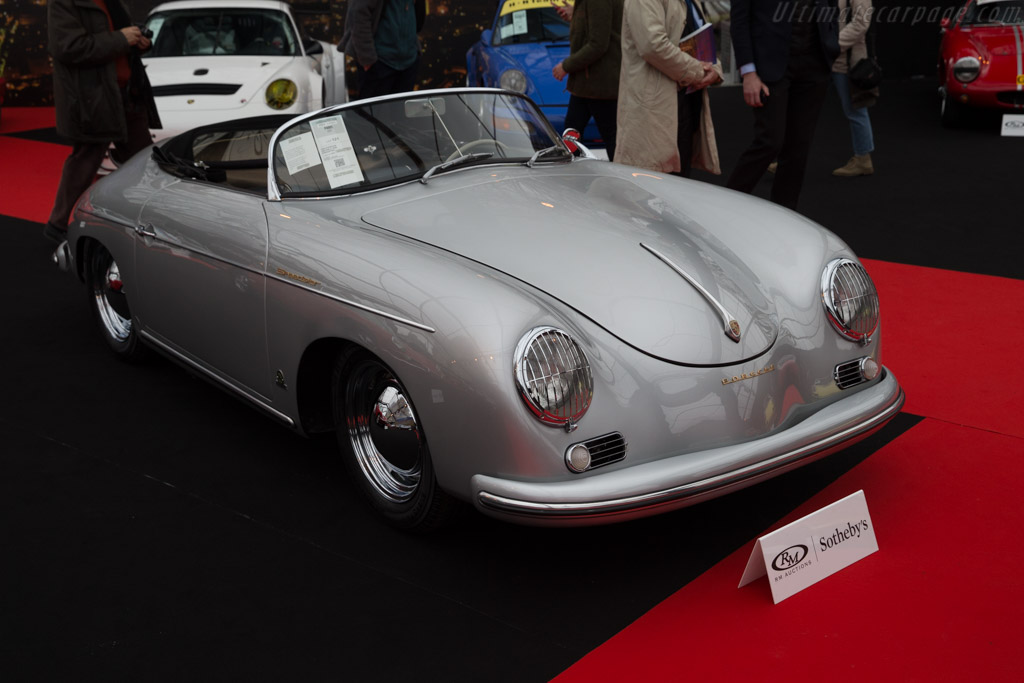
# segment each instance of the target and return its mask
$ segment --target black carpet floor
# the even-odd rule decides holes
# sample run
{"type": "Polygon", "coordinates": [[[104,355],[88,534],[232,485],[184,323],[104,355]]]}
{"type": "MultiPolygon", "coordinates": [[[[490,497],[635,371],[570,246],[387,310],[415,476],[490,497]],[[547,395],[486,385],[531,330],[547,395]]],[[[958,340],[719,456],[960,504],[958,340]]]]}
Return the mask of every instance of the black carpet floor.
{"type": "MultiPolygon", "coordinates": [[[[0,217],[0,250],[9,257],[0,282],[10,297],[0,344],[10,381],[0,418],[0,679],[9,680],[347,680],[544,681],[558,673],[917,421],[906,413],[870,439],[833,458],[731,496],[653,519],[596,529],[550,530],[509,526],[470,512],[443,534],[419,539],[393,531],[369,514],[344,476],[332,441],[305,441],[181,369],[159,359],[137,368],[112,359],[93,329],[81,285],[54,269],[37,223],[0,217]]],[[[1022,278],[1019,197],[1024,140],[999,138],[996,118],[980,116],[962,131],[939,128],[934,82],[886,83],[880,104],[872,110],[876,133],[875,176],[842,180],[829,174],[850,156],[847,129],[833,95],[825,106],[805,189],[802,212],[837,232],[863,257],[1015,278],[1022,278]]],[[[735,89],[715,91],[713,105],[723,166],[728,171],[750,138],[751,119],[735,89]]],[[[1023,302],[1010,302],[1016,316],[1023,302]]]]}

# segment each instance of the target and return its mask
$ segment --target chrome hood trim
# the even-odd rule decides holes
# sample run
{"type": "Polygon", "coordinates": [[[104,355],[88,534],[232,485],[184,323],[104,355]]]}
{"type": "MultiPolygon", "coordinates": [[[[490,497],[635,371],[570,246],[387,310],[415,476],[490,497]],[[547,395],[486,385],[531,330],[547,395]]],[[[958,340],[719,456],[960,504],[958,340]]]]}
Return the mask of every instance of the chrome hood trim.
{"type": "Polygon", "coordinates": [[[672,206],[611,164],[589,163],[578,175],[502,167],[485,167],[437,176],[415,199],[364,213],[363,221],[482,263],[548,293],[640,351],[669,362],[700,366],[734,364],[759,356],[773,344],[778,334],[777,314],[766,289],[740,257],[715,236],[713,229],[674,207],[702,201],[700,183],[666,180],[683,201],[672,206]],[[725,338],[721,330],[735,322],[742,331],[742,339],[725,338]]]}

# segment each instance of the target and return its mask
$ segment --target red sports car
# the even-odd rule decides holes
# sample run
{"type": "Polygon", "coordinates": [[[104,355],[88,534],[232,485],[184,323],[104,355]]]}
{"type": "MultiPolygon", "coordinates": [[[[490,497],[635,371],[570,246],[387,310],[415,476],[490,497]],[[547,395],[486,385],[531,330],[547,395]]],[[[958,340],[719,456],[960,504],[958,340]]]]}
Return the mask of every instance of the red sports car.
{"type": "Polygon", "coordinates": [[[999,108],[1024,114],[1024,0],[970,0],[953,18],[944,18],[940,24],[942,33],[938,68],[941,99],[941,117],[944,125],[954,125],[959,122],[965,107],[999,108]]]}

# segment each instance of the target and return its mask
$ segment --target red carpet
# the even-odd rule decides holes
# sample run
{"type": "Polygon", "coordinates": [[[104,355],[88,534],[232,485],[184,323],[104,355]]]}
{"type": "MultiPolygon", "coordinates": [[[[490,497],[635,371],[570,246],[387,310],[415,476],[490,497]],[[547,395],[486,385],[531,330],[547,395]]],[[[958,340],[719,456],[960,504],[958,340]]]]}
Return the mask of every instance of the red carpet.
{"type": "Polygon", "coordinates": [[[1016,530],[1024,528],[1024,509],[1017,500],[1024,473],[1024,389],[1015,363],[1024,329],[1020,314],[1024,281],[872,261],[866,263],[881,295],[885,341],[884,361],[897,375],[907,391],[906,411],[929,418],[839,479],[773,527],[777,528],[863,488],[881,550],[775,606],[766,577],[743,589],[736,588],[756,539],[680,590],[557,678],[560,683],[601,681],[754,680],[780,681],[811,677],[855,681],[1018,681],[1022,675],[1017,653],[1024,635],[1019,613],[1024,594],[1017,572],[1024,559],[1016,530]]]}
{"type": "MultiPolygon", "coordinates": [[[[2,214],[43,223],[47,220],[53,205],[62,166],[71,149],[67,146],[27,140],[6,136],[0,136],[0,175],[3,179],[3,189],[2,214]]],[[[7,110],[5,108],[4,117],[6,131],[7,110]]]]}
{"type": "Polygon", "coordinates": [[[864,262],[880,293],[882,309],[884,364],[892,368],[907,390],[906,412],[1024,438],[1024,383],[1018,361],[1024,330],[1024,280],[979,275],[875,261],[864,262]]]}
{"type": "Polygon", "coordinates": [[[877,533],[880,551],[775,606],[765,577],[744,589],[736,589],[754,541],[675,594],[557,678],[560,683],[606,681],[748,680],[775,681],[814,678],[832,681],[1020,681],[1019,649],[1024,630],[1019,614],[1024,592],[1017,575],[1022,555],[1015,530],[1024,527],[1024,509],[1016,502],[1019,482],[1024,475],[1024,440],[931,420],[926,420],[841,478],[777,525],[785,524],[863,488],[877,533]]]}

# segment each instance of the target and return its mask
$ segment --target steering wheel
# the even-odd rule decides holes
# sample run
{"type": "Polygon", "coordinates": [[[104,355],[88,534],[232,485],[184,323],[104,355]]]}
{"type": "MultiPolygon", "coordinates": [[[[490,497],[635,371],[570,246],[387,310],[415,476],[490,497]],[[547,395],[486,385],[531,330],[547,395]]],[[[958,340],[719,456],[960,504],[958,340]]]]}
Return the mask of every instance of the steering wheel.
{"type": "Polygon", "coordinates": [[[445,161],[447,162],[459,157],[467,154],[472,150],[485,145],[492,145],[496,151],[508,151],[508,147],[506,144],[494,139],[478,139],[459,146],[445,161]]]}

